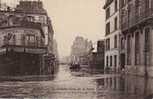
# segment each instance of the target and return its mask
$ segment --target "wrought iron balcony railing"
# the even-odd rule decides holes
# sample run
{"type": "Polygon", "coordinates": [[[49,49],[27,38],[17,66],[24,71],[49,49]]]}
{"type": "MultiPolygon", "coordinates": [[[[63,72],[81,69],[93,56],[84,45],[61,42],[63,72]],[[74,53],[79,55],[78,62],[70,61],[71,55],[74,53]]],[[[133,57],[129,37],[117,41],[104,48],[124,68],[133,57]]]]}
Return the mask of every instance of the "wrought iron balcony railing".
{"type": "Polygon", "coordinates": [[[17,47],[29,48],[33,48],[35,49],[39,48],[37,49],[41,48],[39,49],[46,48],[48,47],[42,42],[38,40],[33,42],[28,41],[24,41],[20,39],[17,40],[13,40],[15,41],[11,40],[13,41],[4,40],[1,46],[4,47],[10,47],[8,46],[14,47],[12,46],[17,47]]]}
{"type": "MultiPolygon", "coordinates": [[[[132,15],[128,15],[128,18],[126,15],[127,18],[125,20],[121,21],[121,25],[120,23],[121,27],[121,30],[124,31],[129,29],[137,25],[138,24],[142,23],[151,18],[153,18],[153,8],[148,8],[147,10],[143,10],[139,12],[141,13],[135,13],[132,15]]],[[[123,18],[122,16],[121,18],[123,18]]]]}

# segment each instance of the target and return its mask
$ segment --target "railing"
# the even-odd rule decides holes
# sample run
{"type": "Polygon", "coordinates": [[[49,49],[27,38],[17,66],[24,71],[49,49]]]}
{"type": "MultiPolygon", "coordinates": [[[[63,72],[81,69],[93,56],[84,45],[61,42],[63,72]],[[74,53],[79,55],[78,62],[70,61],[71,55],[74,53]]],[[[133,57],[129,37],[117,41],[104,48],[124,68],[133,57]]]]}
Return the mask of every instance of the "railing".
{"type": "Polygon", "coordinates": [[[122,31],[127,30],[132,27],[140,23],[145,21],[150,18],[153,18],[153,8],[148,8],[147,10],[143,10],[139,13],[135,13],[132,15],[128,15],[128,17],[126,20],[125,19],[123,23],[121,20],[121,29],[122,31]]]}
{"type": "Polygon", "coordinates": [[[9,40],[11,41],[7,40],[4,40],[2,44],[2,47],[5,47],[8,46],[6,47],[13,46],[16,47],[14,46],[18,47],[31,48],[46,48],[47,47],[43,42],[39,40],[32,42],[24,40],[18,39],[16,40],[9,40]]]}

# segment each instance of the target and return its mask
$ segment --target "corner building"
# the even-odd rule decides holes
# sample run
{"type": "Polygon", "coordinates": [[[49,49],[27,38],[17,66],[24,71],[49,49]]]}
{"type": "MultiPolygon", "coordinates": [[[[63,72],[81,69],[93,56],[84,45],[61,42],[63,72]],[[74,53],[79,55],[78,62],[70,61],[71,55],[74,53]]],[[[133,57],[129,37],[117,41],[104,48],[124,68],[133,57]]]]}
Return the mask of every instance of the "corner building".
{"type": "Polygon", "coordinates": [[[120,35],[119,20],[119,0],[106,0],[105,4],[103,8],[104,10],[105,8],[106,16],[105,24],[106,22],[105,38],[105,69],[108,68],[110,68],[108,69],[115,72],[119,71],[120,68],[119,63],[120,65],[119,60],[119,41],[120,35]]]}

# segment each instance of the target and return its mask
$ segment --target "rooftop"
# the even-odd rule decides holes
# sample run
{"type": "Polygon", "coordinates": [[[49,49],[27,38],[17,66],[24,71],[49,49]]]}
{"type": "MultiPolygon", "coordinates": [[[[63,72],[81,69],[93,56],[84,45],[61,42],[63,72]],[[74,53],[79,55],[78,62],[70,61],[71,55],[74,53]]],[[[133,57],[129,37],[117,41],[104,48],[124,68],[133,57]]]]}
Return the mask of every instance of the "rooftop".
{"type": "Polygon", "coordinates": [[[45,9],[44,10],[42,1],[20,1],[18,5],[16,6],[15,11],[18,12],[31,13],[45,14],[47,13],[45,9]]]}

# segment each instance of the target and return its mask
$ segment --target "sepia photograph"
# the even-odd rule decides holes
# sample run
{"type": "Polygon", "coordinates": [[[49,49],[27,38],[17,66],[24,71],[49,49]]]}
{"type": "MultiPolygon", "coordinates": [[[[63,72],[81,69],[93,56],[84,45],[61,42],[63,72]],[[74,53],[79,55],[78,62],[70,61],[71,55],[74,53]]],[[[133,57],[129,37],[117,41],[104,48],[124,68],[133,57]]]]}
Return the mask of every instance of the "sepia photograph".
{"type": "Polygon", "coordinates": [[[153,0],[0,0],[0,99],[153,99],[153,44],[150,42],[153,42],[153,0]]]}

